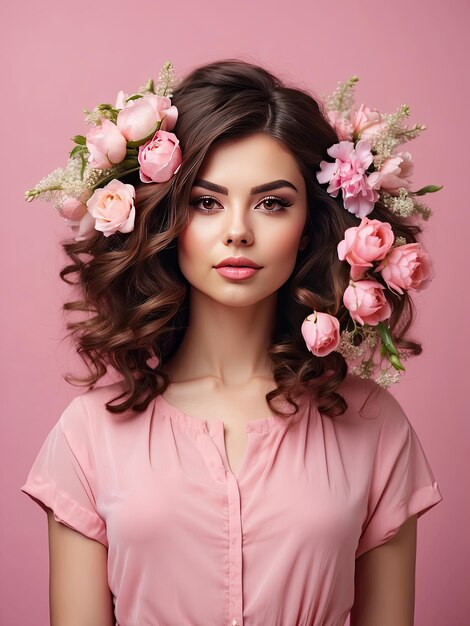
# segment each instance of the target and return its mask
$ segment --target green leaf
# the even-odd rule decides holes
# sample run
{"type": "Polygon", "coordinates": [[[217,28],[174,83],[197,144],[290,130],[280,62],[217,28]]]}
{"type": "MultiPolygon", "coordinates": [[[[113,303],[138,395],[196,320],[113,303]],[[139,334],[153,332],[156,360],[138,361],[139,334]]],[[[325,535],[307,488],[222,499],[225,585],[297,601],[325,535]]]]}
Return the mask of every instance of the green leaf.
{"type": "Polygon", "coordinates": [[[389,354],[398,356],[398,352],[393,342],[389,329],[383,322],[379,322],[377,326],[378,332],[383,343],[386,349],[389,354]]]}
{"type": "Polygon", "coordinates": [[[83,147],[80,145],[78,145],[74,147],[70,153],[70,158],[73,158],[76,154],[81,152],[83,151],[83,147]]]}
{"type": "Polygon", "coordinates": [[[392,354],[391,356],[390,354],[389,360],[392,365],[396,370],[400,371],[405,371],[405,369],[397,355],[392,354]]]}
{"type": "Polygon", "coordinates": [[[419,196],[424,195],[428,193],[436,192],[443,188],[443,186],[432,185],[428,185],[415,192],[412,193],[412,195],[416,195],[419,196]]]}
{"type": "Polygon", "coordinates": [[[126,98],[125,102],[130,102],[128,101],[139,99],[143,97],[141,94],[135,94],[131,96],[127,98],[126,98]]]}
{"type": "Polygon", "coordinates": [[[86,137],[82,135],[77,135],[72,138],[72,139],[75,143],[82,146],[86,145],[86,137]]]}

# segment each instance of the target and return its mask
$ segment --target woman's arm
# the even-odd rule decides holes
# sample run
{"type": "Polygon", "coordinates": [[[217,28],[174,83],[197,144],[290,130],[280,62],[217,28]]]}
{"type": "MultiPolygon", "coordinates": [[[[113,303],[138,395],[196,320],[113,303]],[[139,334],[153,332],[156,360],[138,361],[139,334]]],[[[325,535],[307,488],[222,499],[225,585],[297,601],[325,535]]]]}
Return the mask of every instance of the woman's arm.
{"type": "Polygon", "coordinates": [[[49,558],[50,562],[49,585],[50,619],[51,626],[115,626],[112,597],[107,580],[107,550],[104,545],[55,520],[50,509],[48,509],[49,558]]]}
{"type": "Polygon", "coordinates": [[[396,535],[385,543],[368,551],[356,560],[355,583],[355,598],[350,617],[350,626],[414,626],[415,580],[417,518],[415,514],[402,525],[396,535]]]}

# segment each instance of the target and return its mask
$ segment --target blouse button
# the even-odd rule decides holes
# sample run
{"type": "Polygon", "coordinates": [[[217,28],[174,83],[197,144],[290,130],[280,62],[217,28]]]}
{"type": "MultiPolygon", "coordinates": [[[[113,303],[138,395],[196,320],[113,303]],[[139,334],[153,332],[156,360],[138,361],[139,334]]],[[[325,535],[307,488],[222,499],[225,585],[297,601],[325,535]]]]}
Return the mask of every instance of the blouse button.
{"type": "Polygon", "coordinates": [[[231,625],[232,626],[238,626],[238,623],[236,619],[233,619],[231,625]]]}

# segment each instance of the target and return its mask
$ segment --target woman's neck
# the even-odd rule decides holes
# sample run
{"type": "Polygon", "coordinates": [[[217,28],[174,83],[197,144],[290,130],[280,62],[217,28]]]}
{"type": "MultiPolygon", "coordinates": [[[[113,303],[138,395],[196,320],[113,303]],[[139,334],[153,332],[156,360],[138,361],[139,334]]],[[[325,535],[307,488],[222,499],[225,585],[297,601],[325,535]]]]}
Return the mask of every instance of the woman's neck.
{"type": "Polygon", "coordinates": [[[227,306],[208,297],[192,287],[190,299],[190,309],[188,327],[176,354],[165,366],[172,382],[184,381],[207,377],[218,379],[222,385],[242,385],[255,377],[272,378],[272,367],[267,354],[267,349],[271,342],[276,306],[276,292],[269,297],[250,306],[239,307],[227,306]]]}

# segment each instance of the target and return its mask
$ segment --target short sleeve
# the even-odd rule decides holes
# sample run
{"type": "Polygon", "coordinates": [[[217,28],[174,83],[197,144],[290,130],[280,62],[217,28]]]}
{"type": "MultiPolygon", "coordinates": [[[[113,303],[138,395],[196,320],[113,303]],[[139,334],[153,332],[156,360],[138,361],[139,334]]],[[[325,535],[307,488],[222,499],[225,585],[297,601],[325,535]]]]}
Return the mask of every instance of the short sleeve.
{"type": "Polygon", "coordinates": [[[437,504],[443,499],[429,463],[416,433],[399,403],[390,392],[382,388],[379,394],[378,406],[384,411],[384,420],[381,427],[369,491],[367,515],[362,527],[362,531],[356,551],[356,558],[369,550],[382,544],[393,537],[405,521],[415,514],[419,517],[437,504]]]}
{"type": "Polygon", "coordinates": [[[67,407],[48,434],[33,463],[25,483],[20,490],[28,495],[45,510],[51,509],[56,520],[103,544],[108,547],[105,522],[96,509],[96,502],[94,488],[93,464],[91,460],[91,454],[87,447],[89,440],[86,435],[87,418],[79,395],[67,407]]]}

